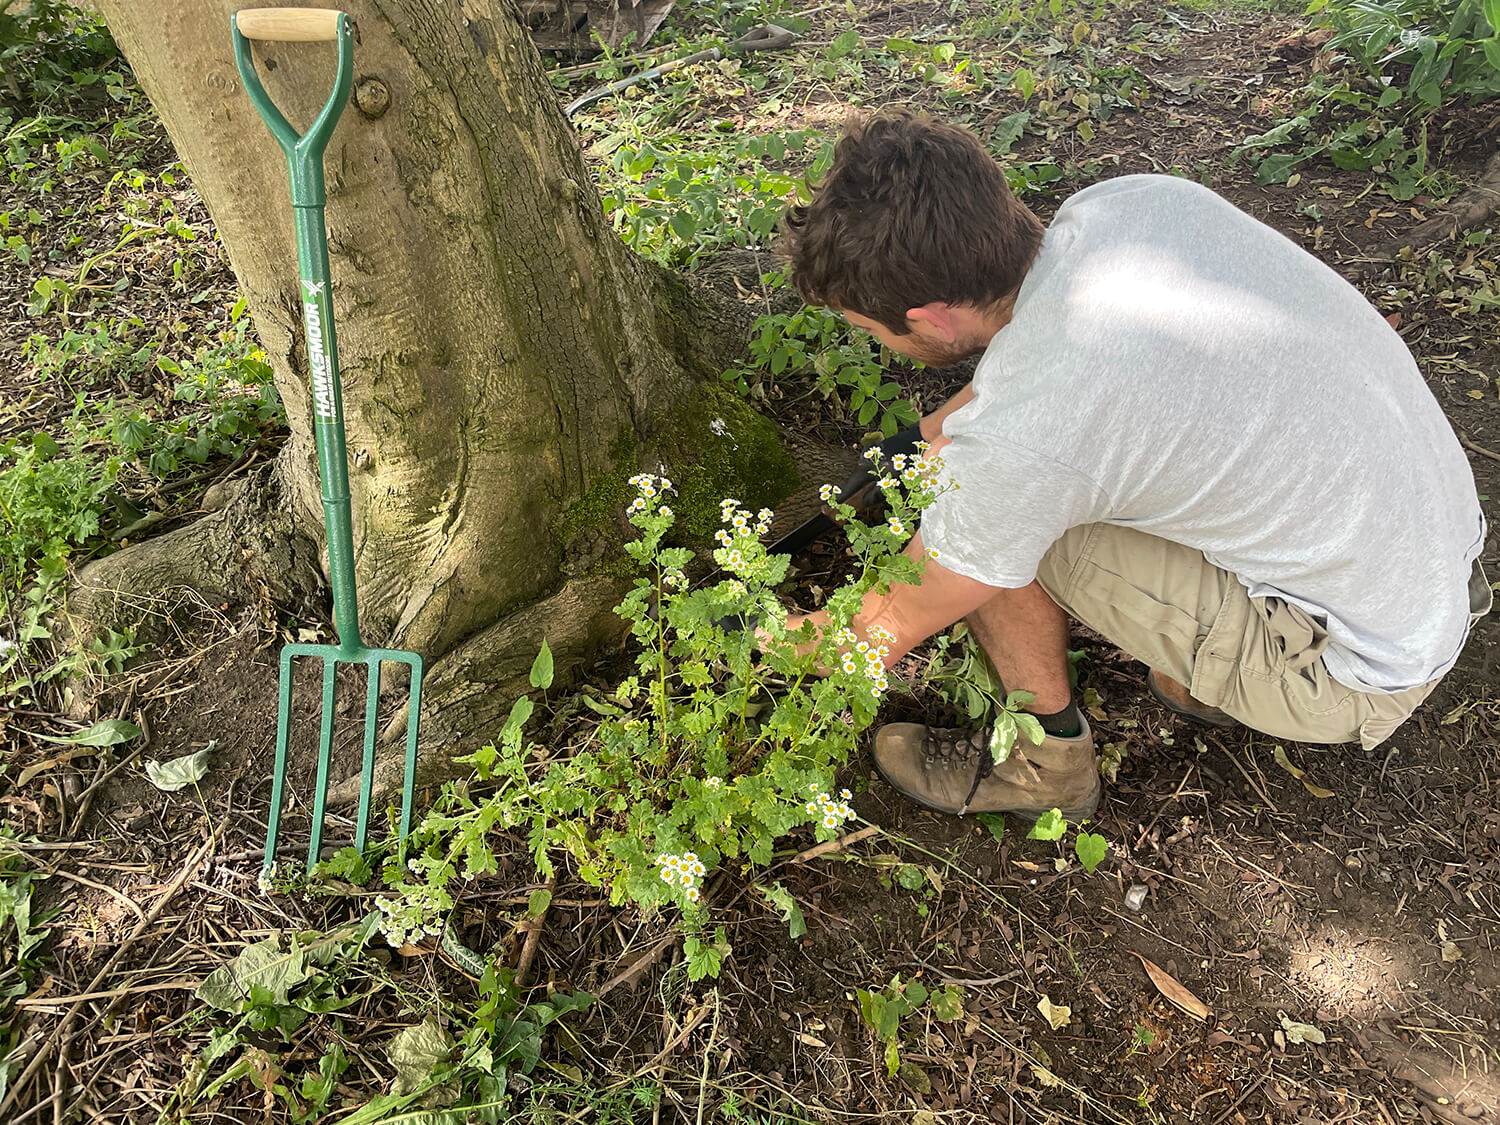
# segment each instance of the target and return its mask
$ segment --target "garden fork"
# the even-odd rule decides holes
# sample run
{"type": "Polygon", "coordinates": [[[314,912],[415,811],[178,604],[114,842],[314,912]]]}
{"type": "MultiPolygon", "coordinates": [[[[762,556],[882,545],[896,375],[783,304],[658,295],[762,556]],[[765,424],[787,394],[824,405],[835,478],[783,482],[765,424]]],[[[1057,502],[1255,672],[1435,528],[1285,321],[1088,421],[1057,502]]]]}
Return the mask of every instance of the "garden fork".
{"type": "Polygon", "coordinates": [[[399,840],[407,837],[412,810],[424,659],[413,651],[366,647],[360,636],[355,582],[345,432],[324,218],[325,192],[322,156],[352,87],[353,39],[350,17],[338,10],[264,8],[241,10],[230,18],[237,67],[248,96],[287,158],[299,264],[299,276],[331,585],[338,644],[288,644],[281,649],[277,738],[263,870],[263,878],[273,866],[286,778],[294,658],[319,656],[323,661],[321,726],[308,859],[310,868],[319,858],[332,751],[336,672],[340,664],[365,664],[367,672],[362,765],[354,846],[362,851],[366,842],[373,777],[381,662],[408,665],[410,676],[399,840]],[[249,41],[336,42],[338,54],[333,92],[308,130],[300,136],[270,99],[256,73],[249,41]]]}

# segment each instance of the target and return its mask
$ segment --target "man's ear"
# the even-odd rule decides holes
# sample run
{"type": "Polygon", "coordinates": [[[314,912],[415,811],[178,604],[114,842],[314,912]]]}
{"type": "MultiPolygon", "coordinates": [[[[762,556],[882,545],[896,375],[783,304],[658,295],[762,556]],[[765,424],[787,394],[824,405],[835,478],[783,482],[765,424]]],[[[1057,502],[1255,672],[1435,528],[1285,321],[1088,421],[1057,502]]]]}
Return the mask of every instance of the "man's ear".
{"type": "Polygon", "coordinates": [[[909,322],[924,335],[937,338],[951,344],[957,341],[957,328],[951,307],[944,302],[930,302],[925,305],[907,310],[906,315],[909,322]]]}

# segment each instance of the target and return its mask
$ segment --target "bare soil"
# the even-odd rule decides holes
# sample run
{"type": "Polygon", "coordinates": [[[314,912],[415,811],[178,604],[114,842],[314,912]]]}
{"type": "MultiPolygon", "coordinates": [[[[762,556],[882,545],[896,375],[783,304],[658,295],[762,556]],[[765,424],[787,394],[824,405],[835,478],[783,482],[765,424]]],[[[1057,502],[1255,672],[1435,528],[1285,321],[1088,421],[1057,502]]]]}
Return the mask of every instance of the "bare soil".
{"type": "MultiPolygon", "coordinates": [[[[1278,766],[1265,737],[1194,728],[1150,702],[1141,667],[1088,636],[1080,688],[1094,692],[1093,729],[1122,759],[1094,825],[1113,850],[1093,877],[1057,847],[912,808],[858,764],[848,770],[859,813],[882,830],[830,855],[785,859],[774,872],[807,912],[808,934],[792,941],[782,920],[729,883],[723,915],[734,948],[715,989],[687,982],[666,925],[609,910],[587,886],[558,886],[532,979],[604,994],[554,1050],[554,1062],[622,1082],[658,1084],[637,1120],[709,1120],[728,1100],[806,1120],[1077,1122],[1500,1122],[1500,614],[1480,622],[1458,666],[1419,713],[1381,750],[1284,746],[1325,798],[1278,766]],[[889,1079],[853,995],[898,976],[964,986],[966,1018],[903,1028],[904,1076],[889,1079]],[[1165,970],[1212,1010],[1202,1022],[1173,1007],[1147,978],[1140,957],[1165,970]],[[1037,1009],[1042,996],[1072,1011],[1055,1030],[1037,1009]],[[1315,1025],[1326,1043],[1289,1040],[1286,1024],[1315,1025]],[[917,892],[895,876],[908,865],[925,875],[917,892]],[[1133,884],[1147,888],[1139,911],[1124,903],[1133,884]]],[[[69,1116],[96,1121],[155,1121],[188,1055],[207,1037],[190,989],[241,944],[276,928],[320,923],[322,904],[256,889],[274,735],[277,637],[256,607],[229,607],[197,621],[193,646],[140,667],[111,698],[117,710],[141,716],[149,736],[83,811],[39,793],[9,799],[16,825],[59,842],[37,853],[53,878],[55,968],[33,997],[81,995],[159,891],[187,866],[184,886],[87,1000],[68,1064],[69,1116]],[[140,779],[138,756],[167,759],[213,745],[212,768],[200,791],[160,794],[140,779]]],[[[1156,96],[1103,122],[1092,142],[1023,143],[1027,159],[1061,146],[1094,176],[1193,168],[1213,187],[1354,278],[1399,327],[1468,448],[1491,526],[1500,526],[1500,369],[1494,312],[1475,314],[1441,284],[1415,290],[1406,275],[1368,273],[1368,251],[1430,214],[1430,200],[1397,207],[1350,174],[1313,164],[1294,187],[1262,187],[1226,156],[1228,143],[1273,124],[1305,77],[1311,56],[1285,44],[1297,21],[1259,10],[1170,10],[1135,60],[1156,96]]],[[[455,917],[469,946],[516,951],[518,907],[536,885],[521,843],[506,867],[468,892],[455,917]]],[[[315,682],[298,682],[297,803],[284,829],[292,848],[305,839],[315,682]]],[[[897,4],[860,18],[868,38],[941,25],[947,8],[897,4]]],[[[436,952],[395,961],[416,986],[468,987],[458,969],[436,952]]],[[[261,1096],[244,1082],[227,1088],[213,1108],[220,1120],[260,1119],[261,1096]]],[[[966,374],[914,373],[912,391],[930,408],[966,374]]],[[[342,709],[339,762],[352,763],[360,708],[355,684],[342,709]]],[[[840,561],[826,544],[806,559],[798,586],[824,582],[840,561]]],[[[1015,108],[1004,100],[940,109],[982,126],[1015,108]]],[[[364,1096],[386,1079],[375,1051],[345,1081],[364,1096]]],[[[30,1034],[44,1039],[71,1002],[29,1007],[30,1034]]],[[[1484,146],[1455,144],[1453,173],[1462,180],[1484,164],[1484,146]]],[[[812,91],[792,118],[827,121],[826,92],[812,91]]],[[[934,716],[931,700],[892,702],[890,718],[934,716]]],[[[370,1042],[400,1026],[389,1011],[371,1011],[370,1042]]],[[[1456,114],[1445,127],[1478,139],[1486,123],[1456,114]]],[[[1036,202],[1045,215],[1081,181],[1036,202]]],[[[1111,16],[1118,33],[1149,12],[1111,16]]],[[[1483,557],[1500,576],[1494,538],[1483,557]]]]}

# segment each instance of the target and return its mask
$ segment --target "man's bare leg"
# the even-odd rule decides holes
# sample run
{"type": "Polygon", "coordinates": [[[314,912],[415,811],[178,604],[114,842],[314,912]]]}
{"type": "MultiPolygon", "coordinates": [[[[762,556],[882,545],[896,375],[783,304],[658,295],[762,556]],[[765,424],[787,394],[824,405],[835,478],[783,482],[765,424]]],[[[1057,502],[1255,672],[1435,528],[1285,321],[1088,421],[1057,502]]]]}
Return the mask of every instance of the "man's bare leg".
{"type": "Polygon", "coordinates": [[[1101,794],[1092,736],[1071,700],[1066,654],[1068,621],[1064,612],[1037,583],[1022,588],[999,590],[965,618],[1009,690],[1024,690],[1035,696],[1027,708],[1040,722],[1047,737],[1037,746],[1024,739],[1001,764],[992,763],[988,728],[934,728],[912,723],[890,723],[877,732],[874,763],[883,777],[899,791],[930,808],[950,813],[1000,812],[1032,819],[1055,807],[1073,822],[1092,815],[1101,794]]]}
{"type": "Polygon", "coordinates": [[[1003,589],[965,619],[987,654],[1008,691],[1025,690],[1035,697],[1026,709],[1036,714],[1052,714],[1070,706],[1072,697],[1067,664],[1068,617],[1037,582],[1018,589],[1003,589]]]}

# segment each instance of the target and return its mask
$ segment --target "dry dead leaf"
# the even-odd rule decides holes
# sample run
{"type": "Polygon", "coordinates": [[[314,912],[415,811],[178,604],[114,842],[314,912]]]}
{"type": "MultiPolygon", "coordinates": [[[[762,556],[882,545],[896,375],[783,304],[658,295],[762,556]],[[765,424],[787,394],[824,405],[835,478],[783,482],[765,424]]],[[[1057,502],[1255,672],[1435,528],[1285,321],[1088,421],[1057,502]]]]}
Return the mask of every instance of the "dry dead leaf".
{"type": "Polygon", "coordinates": [[[1301,782],[1304,788],[1314,797],[1320,799],[1326,799],[1336,796],[1334,792],[1308,780],[1305,775],[1305,771],[1293,764],[1290,760],[1283,746],[1278,744],[1273,747],[1273,758],[1283,770],[1301,782]]]}
{"type": "Polygon", "coordinates": [[[1031,1069],[1034,1076],[1043,1087],[1056,1088],[1062,1086],[1062,1080],[1047,1068],[1037,1063],[1030,1063],[1031,1069]]]}
{"type": "Polygon", "coordinates": [[[1206,1020],[1212,1013],[1210,1008],[1169,973],[1139,953],[1135,953],[1149,977],[1162,996],[1185,1013],[1199,1020],[1206,1020]]]}
{"type": "Polygon", "coordinates": [[[1038,1010],[1048,1022],[1053,1030],[1059,1030],[1067,1025],[1071,1018],[1071,1006],[1054,1004],[1045,993],[1037,1004],[1038,1010]]]}

